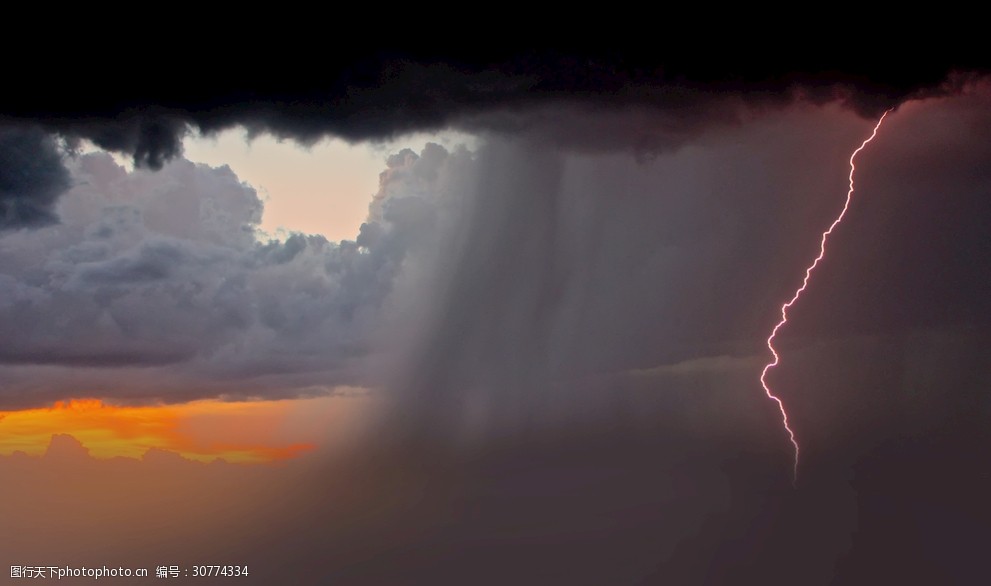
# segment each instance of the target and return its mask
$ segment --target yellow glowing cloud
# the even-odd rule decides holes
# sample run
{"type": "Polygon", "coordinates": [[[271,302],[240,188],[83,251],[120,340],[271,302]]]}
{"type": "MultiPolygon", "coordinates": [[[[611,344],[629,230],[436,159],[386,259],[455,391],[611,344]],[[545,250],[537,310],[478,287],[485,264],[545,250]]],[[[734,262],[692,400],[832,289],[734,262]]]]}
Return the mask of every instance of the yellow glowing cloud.
{"type": "Polygon", "coordinates": [[[268,462],[290,458],[313,448],[314,444],[286,432],[283,424],[294,409],[290,401],[259,401],[235,403],[209,400],[176,405],[144,406],[113,406],[90,398],[56,403],[53,407],[0,412],[0,454],[7,455],[20,451],[33,455],[43,455],[53,434],[69,434],[81,442],[95,458],[127,457],[140,458],[150,449],[155,448],[176,452],[189,460],[210,461],[218,458],[239,463],[268,462]]]}

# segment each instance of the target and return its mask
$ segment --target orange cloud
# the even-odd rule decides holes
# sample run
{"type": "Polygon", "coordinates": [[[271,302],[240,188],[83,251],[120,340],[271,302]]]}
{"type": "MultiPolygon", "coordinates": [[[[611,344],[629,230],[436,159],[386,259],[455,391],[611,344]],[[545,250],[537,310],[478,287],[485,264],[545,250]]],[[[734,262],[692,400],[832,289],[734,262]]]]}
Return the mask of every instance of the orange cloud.
{"type": "Polygon", "coordinates": [[[70,434],[88,448],[91,456],[98,458],[126,457],[140,458],[151,448],[174,451],[189,460],[210,461],[220,458],[230,462],[243,463],[269,462],[291,458],[314,447],[312,443],[286,429],[287,418],[296,408],[288,401],[227,402],[208,400],[176,405],[136,406],[115,406],[93,399],[75,399],[45,408],[0,412],[0,454],[7,455],[20,451],[33,455],[42,455],[54,434],[70,434]]]}

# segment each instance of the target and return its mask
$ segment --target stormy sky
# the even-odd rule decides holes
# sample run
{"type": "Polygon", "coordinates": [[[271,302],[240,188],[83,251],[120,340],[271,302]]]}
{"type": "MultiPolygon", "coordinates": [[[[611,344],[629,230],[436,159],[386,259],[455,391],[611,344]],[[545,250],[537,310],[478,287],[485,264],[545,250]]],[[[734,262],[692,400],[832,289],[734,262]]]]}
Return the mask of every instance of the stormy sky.
{"type": "MultiPolygon", "coordinates": [[[[130,84],[110,83],[111,71],[88,72],[95,87],[113,88],[71,98],[52,90],[80,82],[78,69],[66,69],[46,84],[20,84],[0,98],[0,406],[6,413],[84,397],[118,405],[160,405],[195,401],[353,399],[353,388],[374,405],[347,451],[320,452],[279,478],[254,471],[241,479],[263,503],[259,528],[233,535],[216,551],[258,566],[257,581],[289,576],[300,583],[434,583],[729,584],[967,583],[991,541],[991,82],[985,65],[967,53],[898,60],[769,58],[749,49],[717,62],[698,62],[647,50],[359,51],[327,57],[320,76],[302,78],[267,68],[246,76],[251,51],[206,84],[176,84],[177,64],[135,71],[130,84]],[[377,187],[349,238],[289,232],[276,239],[260,230],[266,202],[233,168],[186,159],[182,145],[227,130],[285,139],[285,149],[340,139],[382,154],[377,187]],[[771,375],[803,450],[796,488],[791,487],[791,451],[775,405],[764,396],[757,377],[769,359],[765,339],[817,250],[821,233],[842,207],[851,154],[890,108],[877,137],[857,159],[856,192],[848,215],[776,344],[783,363],[771,375]]],[[[215,469],[179,473],[188,501],[223,502],[231,480],[215,469]]],[[[34,484],[68,464],[50,457],[0,462],[9,474],[27,475],[11,501],[30,500],[34,484]]],[[[194,560],[180,529],[148,516],[173,559],[194,560]]],[[[124,485],[136,464],[96,462],[84,476],[124,485]]],[[[138,508],[159,494],[146,483],[135,489],[138,508]]],[[[37,558],[37,535],[12,551],[37,558]]],[[[99,538],[89,555],[118,543],[113,532],[99,538]]],[[[68,438],[51,445],[88,461],[68,438]]],[[[81,529],[74,524],[61,534],[64,548],[81,529]]],[[[206,533],[222,534],[224,522],[210,518],[206,533]]],[[[237,507],[251,508],[253,496],[237,495],[237,507]]],[[[179,499],[168,505],[192,519],[179,499]]]]}

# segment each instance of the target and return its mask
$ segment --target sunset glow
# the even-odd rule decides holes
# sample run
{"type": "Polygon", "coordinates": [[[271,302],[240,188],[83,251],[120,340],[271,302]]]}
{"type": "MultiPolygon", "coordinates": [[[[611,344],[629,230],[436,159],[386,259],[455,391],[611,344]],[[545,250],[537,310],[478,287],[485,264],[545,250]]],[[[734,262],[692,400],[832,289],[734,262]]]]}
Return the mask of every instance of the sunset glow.
{"type": "Polygon", "coordinates": [[[52,407],[0,412],[0,454],[7,455],[20,451],[30,455],[43,455],[53,434],[62,433],[72,435],[86,447],[92,457],[101,459],[117,457],[140,458],[151,448],[172,451],[187,459],[208,462],[219,458],[232,463],[257,463],[277,461],[294,457],[313,448],[313,443],[289,437],[283,428],[290,405],[285,401],[226,402],[208,400],[174,405],[140,406],[118,406],[106,404],[97,399],[77,399],[55,403],[52,407]]]}

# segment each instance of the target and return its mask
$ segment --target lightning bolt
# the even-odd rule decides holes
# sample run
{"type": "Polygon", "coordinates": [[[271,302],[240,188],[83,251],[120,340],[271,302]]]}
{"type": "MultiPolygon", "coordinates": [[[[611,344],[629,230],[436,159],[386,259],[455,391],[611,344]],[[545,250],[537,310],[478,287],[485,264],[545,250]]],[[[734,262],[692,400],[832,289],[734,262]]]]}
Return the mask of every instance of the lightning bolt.
{"type": "Polygon", "coordinates": [[[791,299],[781,306],[781,320],[775,325],[767,339],[766,344],[773,357],[772,361],[765,365],[760,377],[760,381],[768,398],[776,402],[781,413],[783,425],[789,436],[790,441],[794,448],[793,481],[793,487],[797,485],[798,469],[800,450],[795,434],[789,424],[788,415],[781,399],[773,393],[766,380],[767,375],[770,370],[779,364],[780,358],[773,345],[773,341],[781,328],[787,323],[788,317],[787,312],[798,300],[807,287],[813,271],[824,257],[828,238],[836,227],[843,219],[850,205],[854,191],[855,160],[858,154],[875,138],[882,123],[891,109],[882,114],[874,127],[872,132],[851,155],[849,161],[849,187],[845,202],[839,214],[828,228],[822,233],[819,254],[807,268],[801,286],[796,290],[791,299]]]}

